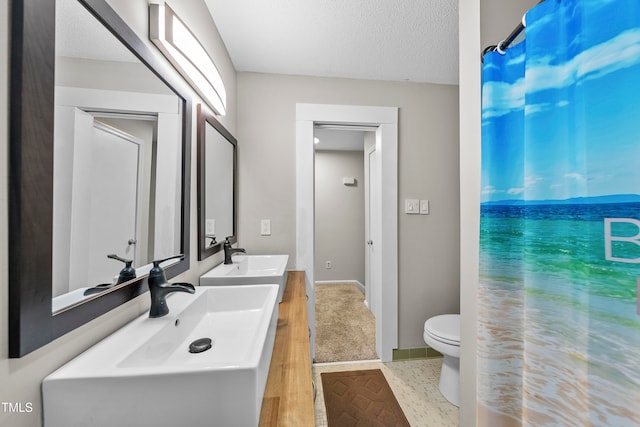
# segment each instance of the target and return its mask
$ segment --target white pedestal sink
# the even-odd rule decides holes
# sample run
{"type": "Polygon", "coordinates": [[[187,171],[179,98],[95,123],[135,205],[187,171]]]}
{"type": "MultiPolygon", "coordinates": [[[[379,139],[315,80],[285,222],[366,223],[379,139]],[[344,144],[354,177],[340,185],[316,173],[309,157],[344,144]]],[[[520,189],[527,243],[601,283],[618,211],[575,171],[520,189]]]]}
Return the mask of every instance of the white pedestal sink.
{"type": "Polygon", "coordinates": [[[227,426],[257,426],[272,353],[278,316],[277,285],[197,287],[195,294],[175,293],[168,297],[169,315],[151,319],[145,314],[108,337],[44,379],[43,388],[44,427],[103,426],[170,427],[227,426]],[[190,344],[202,338],[211,338],[212,347],[200,353],[190,353],[190,344]]]}
{"type": "Polygon", "coordinates": [[[200,286],[260,284],[279,284],[278,302],[281,302],[286,284],[287,273],[286,268],[288,260],[288,255],[233,255],[232,260],[233,264],[220,264],[209,271],[200,277],[200,286]]]}

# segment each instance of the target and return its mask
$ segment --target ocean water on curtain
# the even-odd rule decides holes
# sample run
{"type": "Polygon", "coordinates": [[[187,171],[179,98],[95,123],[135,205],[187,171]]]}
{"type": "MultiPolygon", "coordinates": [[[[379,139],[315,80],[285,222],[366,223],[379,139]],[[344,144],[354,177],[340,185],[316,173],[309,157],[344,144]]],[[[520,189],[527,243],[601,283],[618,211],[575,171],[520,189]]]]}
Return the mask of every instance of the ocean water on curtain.
{"type": "Polygon", "coordinates": [[[483,70],[483,133],[479,300],[478,305],[478,400],[486,425],[555,425],[640,426],[640,306],[637,301],[640,276],[640,168],[634,166],[640,154],[640,1],[563,0],[546,1],[527,13],[526,41],[501,55],[487,55],[483,70]]]}
{"type": "MultiPolygon", "coordinates": [[[[505,338],[487,354],[499,360],[511,360],[506,364],[486,364],[494,369],[484,374],[492,378],[493,387],[483,389],[484,399],[498,411],[516,417],[522,409],[520,405],[527,407],[529,425],[551,418],[564,425],[587,425],[590,416],[607,420],[593,425],[631,425],[630,420],[640,421],[634,408],[638,408],[638,350],[640,346],[640,318],[636,311],[636,285],[639,274],[637,264],[617,263],[605,260],[603,219],[612,215],[640,218],[640,202],[623,204],[563,205],[486,205],[481,208],[481,281],[483,289],[481,304],[492,318],[485,321],[487,332],[505,338]],[[519,404],[522,387],[531,398],[519,404]],[[526,379],[512,383],[514,376],[522,376],[523,364],[526,379]],[[522,365],[512,363],[523,359],[522,365]],[[504,399],[512,393],[514,399],[504,399]]],[[[617,248],[617,255],[638,258],[640,251],[635,244],[617,248]]]]}

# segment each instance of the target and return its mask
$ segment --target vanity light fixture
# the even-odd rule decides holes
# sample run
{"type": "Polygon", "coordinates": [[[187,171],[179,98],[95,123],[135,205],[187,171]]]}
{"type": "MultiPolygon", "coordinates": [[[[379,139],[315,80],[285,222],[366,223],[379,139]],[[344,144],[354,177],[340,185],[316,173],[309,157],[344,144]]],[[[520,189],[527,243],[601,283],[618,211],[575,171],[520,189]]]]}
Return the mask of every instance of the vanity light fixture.
{"type": "Polygon", "coordinates": [[[149,24],[149,38],[211,108],[218,115],[224,116],[226,112],[226,92],[222,79],[218,70],[208,54],[196,37],[185,24],[165,2],[149,4],[150,19],[149,24]]]}

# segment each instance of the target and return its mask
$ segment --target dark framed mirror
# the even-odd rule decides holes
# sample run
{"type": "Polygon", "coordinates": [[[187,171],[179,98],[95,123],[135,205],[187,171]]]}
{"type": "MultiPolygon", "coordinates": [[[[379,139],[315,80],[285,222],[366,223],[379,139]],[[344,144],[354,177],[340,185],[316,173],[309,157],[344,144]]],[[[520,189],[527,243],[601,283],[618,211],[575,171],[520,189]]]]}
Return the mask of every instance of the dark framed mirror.
{"type": "Polygon", "coordinates": [[[198,237],[199,259],[202,260],[220,251],[226,238],[230,237],[230,242],[234,244],[237,240],[236,225],[236,177],[237,171],[236,160],[237,141],[214,116],[207,108],[199,104],[197,110],[198,208],[198,237]]]}
{"type": "Polygon", "coordinates": [[[157,52],[138,37],[104,0],[13,0],[11,6],[11,24],[9,183],[9,357],[21,357],[147,291],[146,274],[151,260],[178,253],[185,254],[183,260],[165,266],[167,277],[171,278],[189,269],[189,247],[190,153],[192,105],[187,87],[157,52]],[[114,223],[116,217],[133,225],[113,245],[105,244],[107,238],[126,228],[122,222],[114,223]],[[124,265],[110,254],[132,261],[136,277],[121,275],[124,265]],[[79,39],[92,52],[88,55],[59,41],[79,39]],[[118,144],[128,146],[116,152],[118,144]]]}

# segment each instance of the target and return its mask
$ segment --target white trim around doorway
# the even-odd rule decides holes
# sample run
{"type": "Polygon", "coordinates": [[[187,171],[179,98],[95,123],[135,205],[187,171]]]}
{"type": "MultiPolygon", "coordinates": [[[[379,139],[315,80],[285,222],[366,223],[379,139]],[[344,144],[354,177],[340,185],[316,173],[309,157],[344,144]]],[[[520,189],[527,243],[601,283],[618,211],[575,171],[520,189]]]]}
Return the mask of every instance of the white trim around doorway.
{"type": "Polygon", "coordinates": [[[398,107],[383,107],[317,104],[296,104],[296,106],[296,269],[305,271],[305,282],[308,299],[307,307],[311,337],[312,357],[315,352],[315,311],[314,268],[314,159],[313,129],[314,124],[353,124],[378,127],[376,142],[378,168],[381,178],[379,182],[381,192],[380,209],[381,228],[377,254],[378,276],[382,286],[380,315],[376,319],[376,347],[382,362],[392,361],[393,350],[398,346],[398,138],[398,107]]]}

